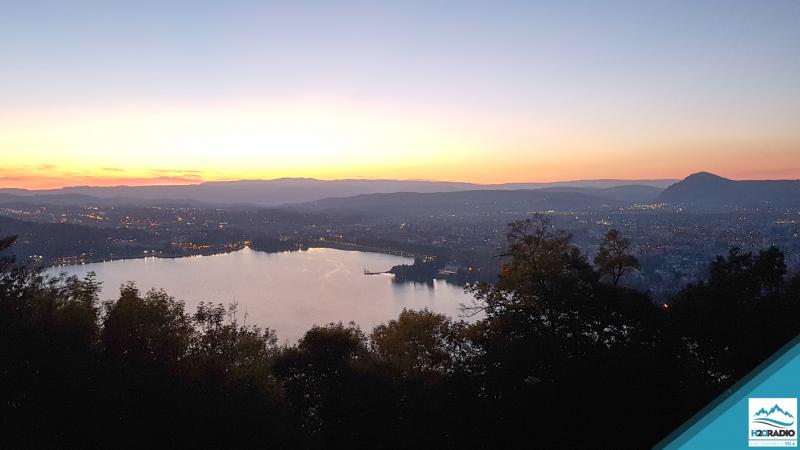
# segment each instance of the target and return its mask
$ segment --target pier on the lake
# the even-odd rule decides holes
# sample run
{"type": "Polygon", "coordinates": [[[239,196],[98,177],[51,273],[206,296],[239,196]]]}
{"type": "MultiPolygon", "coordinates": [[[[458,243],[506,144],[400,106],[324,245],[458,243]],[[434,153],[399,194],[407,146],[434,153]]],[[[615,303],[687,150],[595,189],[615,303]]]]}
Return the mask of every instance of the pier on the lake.
{"type": "Polygon", "coordinates": [[[374,272],[369,270],[365,268],[364,271],[364,275],[378,275],[388,273],[387,271],[381,272],[374,272]]]}

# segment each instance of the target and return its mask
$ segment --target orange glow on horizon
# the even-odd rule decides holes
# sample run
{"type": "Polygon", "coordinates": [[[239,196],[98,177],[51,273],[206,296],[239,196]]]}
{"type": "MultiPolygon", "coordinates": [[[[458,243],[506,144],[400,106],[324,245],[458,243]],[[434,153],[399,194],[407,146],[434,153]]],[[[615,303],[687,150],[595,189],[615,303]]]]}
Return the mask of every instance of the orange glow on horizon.
{"type": "MultiPolygon", "coordinates": [[[[79,186],[123,186],[178,185],[188,185],[219,181],[256,180],[267,180],[279,178],[314,178],[322,180],[366,179],[386,179],[461,182],[481,184],[528,183],[541,183],[597,179],[644,180],[681,179],[691,173],[707,169],[701,168],[693,169],[682,172],[658,172],[647,174],[636,172],[621,172],[617,174],[574,173],[559,177],[534,177],[523,178],[519,174],[520,170],[509,169],[505,175],[512,175],[507,178],[499,177],[476,177],[454,178],[419,177],[405,176],[401,174],[393,177],[390,172],[379,171],[375,176],[350,175],[330,176],[313,174],[266,174],[262,176],[244,173],[240,175],[234,174],[227,176],[206,176],[202,174],[187,176],[175,171],[176,175],[146,176],[124,175],[83,175],[77,174],[49,175],[40,173],[32,175],[37,170],[17,172],[0,171],[0,188],[14,188],[34,190],[43,190],[79,186]]],[[[758,171],[751,174],[709,170],[718,175],[733,179],[743,180],[754,179],[800,179],[800,170],[785,171],[780,169],[772,171],[758,171]]]]}
{"type": "Polygon", "coordinates": [[[123,108],[51,109],[0,112],[0,188],[46,189],[83,185],[91,186],[193,184],[208,181],[302,177],[322,179],[406,179],[469,182],[483,184],[564,181],[586,179],[679,179],[702,169],[735,179],[800,179],[800,138],[790,133],[775,133],[769,137],[743,126],[733,131],[715,125],[668,132],[653,125],[611,130],[599,123],[544,119],[531,116],[490,116],[474,112],[408,104],[380,105],[331,99],[302,99],[202,105],[147,105],[123,108]]]}

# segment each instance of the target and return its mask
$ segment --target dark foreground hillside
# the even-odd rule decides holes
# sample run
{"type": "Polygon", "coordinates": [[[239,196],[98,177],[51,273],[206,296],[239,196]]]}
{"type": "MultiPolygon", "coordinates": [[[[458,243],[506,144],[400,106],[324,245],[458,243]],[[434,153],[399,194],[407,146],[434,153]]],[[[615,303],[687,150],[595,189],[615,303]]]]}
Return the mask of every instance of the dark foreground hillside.
{"type": "MultiPolygon", "coordinates": [[[[512,223],[498,283],[474,285],[475,303],[469,312],[482,311],[485,318],[471,325],[426,311],[405,311],[396,319],[366,332],[353,325],[335,324],[310,329],[295,347],[280,347],[273,332],[237,323],[235,310],[205,303],[193,313],[162,291],[139,292],[134,285],[122,286],[118,300],[100,304],[95,280],[50,279],[7,258],[0,260],[0,444],[0,448],[606,448],[649,447],[800,332],[800,276],[787,276],[782,253],[773,247],[756,254],[733,251],[712,261],[704,283],[685,287],[668,305],[655,305],[645,293],[616,286],[618,279],[637,266],[619,233],[609,232],[593,265],[567,237],[542,221],[512,223]]],[[[0,241],[0,250],[14,244],[11,238],[0,241]]]]}

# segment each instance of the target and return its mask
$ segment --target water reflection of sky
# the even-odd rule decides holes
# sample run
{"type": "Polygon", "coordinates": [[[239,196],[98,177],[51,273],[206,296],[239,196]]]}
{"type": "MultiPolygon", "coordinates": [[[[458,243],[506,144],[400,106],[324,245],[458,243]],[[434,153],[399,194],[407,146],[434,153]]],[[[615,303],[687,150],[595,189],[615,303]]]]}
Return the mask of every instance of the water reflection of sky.
{"type": "Polygon", "coordinates": [[[247,323],[275,328],[281,341],[293,342],[314,324],[355,321],[366,331],[378,324],[397,317],[403,308],[418,309],[426,308],[455,317],[461,317],[459,306],[472,300],[460,287],[436,279],[432,284],[394,283],[390,275],[364,275],[364,270],[385,271],[397,264],[412,263],[410,259],[391,255],[316,248],[303,252],[265,253],[246,249],[235,253],[191,258],[167,259],[152,258],[107,262],[58,268],[68,274],[81,276],[90,271],[95,271],[98,279],[103,282],[102,299],[116,298],[120,284],[132,280],[144,291],[153,287],[162,288],[171,295],[186,302],[187,311],[193,311],[199,302],[239,303],[239,321],[246,317],[247,323]]]}

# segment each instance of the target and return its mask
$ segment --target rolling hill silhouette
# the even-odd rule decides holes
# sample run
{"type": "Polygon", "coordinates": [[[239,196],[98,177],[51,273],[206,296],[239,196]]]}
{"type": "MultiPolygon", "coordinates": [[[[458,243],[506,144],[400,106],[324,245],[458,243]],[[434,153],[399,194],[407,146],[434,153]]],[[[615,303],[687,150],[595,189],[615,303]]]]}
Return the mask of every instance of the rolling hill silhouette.
{"type": "Polygon", "coordinates": [[[660,194],[659,200],[670,204],[706,207],[759,207],[774,206],[778,207],[789,206],[800,206],[800,180],[746,180],[738,181],[729,179],[707,172],[700,172],[691,175],[681,181],[670,186],[660,194]]]}
{"type": "Polygon", "coordinates": [[[161,203],[178,201],[182,203],[201,202],[205,204],[227,205],[277,206],[287,204],[311,202],[331,197],[348,197],[365,194],[392,193],[403,192],[430,193],[484,190],[499,190],[540,189],[544,188],[575,189],[584,193],[618,199],[651,199],[656,197],[661,190],[675,180],[584,180],[544,183],[475,184],[469,183],[409,180],[352,179],[338,180],[321,180],[310,178],[282,178],[271,180],[252,180],[209,182],[190,185],[116,186],[106,187],[80,186],[46,190],[0,189],[0,200],[5,202],[67,204],[78,204],[90,201],[99,204],[140,204],[161,203]]]}
{"type": "Polygon", "coordinates": [[[309,212],[317,212],[391,216],[400,214],[419,215],[467,215],[510,212],[524,212],[554,210],[582,210],[615,208],[628,204],[629,202],[577,192],[550,191],[545,189],[537,190],[480,190],[438,193],[423,193],[405,192],[378,194],[369,194],[340,198],[332,198],[291,206],[292,209],[309,212]]]}

